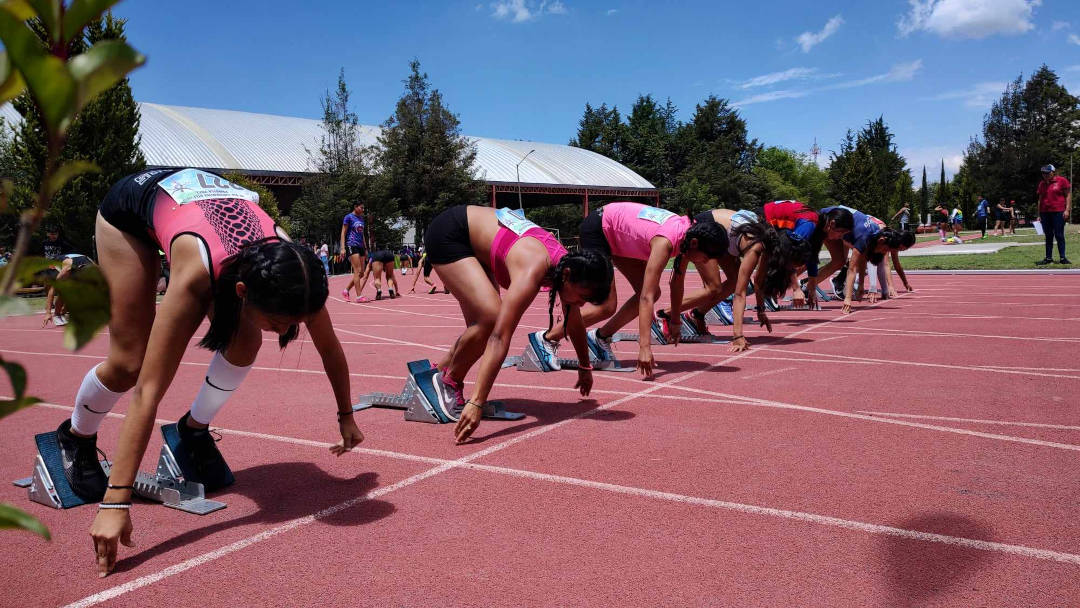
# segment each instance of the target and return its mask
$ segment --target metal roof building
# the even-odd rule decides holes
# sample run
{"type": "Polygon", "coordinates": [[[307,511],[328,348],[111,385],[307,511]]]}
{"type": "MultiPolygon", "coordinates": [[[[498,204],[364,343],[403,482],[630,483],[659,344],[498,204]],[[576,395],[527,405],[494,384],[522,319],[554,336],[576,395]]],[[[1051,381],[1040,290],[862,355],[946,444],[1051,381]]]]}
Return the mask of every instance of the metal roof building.
{"type": "MultiPolygon", "coordinates": [[[[323,132],[320,120],[225,110],[140,103],[141,117],[140,131],[142,151],[149,166],[190,167],[219,171],[238,171],[273,189],[286,207],[295,199],[305,176],[315,172],[309,151],[317,152],[323,132]]],[[[573,202],[588,205],[590,196],[609,200],[616,197],[658,200],[659,193],[651,183],[618,162],[588,150],[557,144],[470,137],[476,148],[475,176],[489,185],[492,203],[516,204],[518,188],[530,205],[573,202]],[[514,170],[520,161],[520,184],[514,170]]],[[[378,127],[360,126],[360,144],[374,145],[380,131],[378,127]]],[[[21,119],[9,103],[0,112],[10,124],[21,119]]]]}

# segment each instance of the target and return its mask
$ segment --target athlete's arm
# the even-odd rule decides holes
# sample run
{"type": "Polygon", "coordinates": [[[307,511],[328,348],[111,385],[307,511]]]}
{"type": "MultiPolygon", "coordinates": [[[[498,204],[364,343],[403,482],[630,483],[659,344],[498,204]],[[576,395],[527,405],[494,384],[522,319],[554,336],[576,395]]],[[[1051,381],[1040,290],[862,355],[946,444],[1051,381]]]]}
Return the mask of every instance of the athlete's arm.
{"type": "MultiPolygon", "coordinates": [[[[758,257],[760,253],[760,243],[747,250],[739,262],[738,273],[732,301],[733,329],[733,340],[730,348],[731,352],[740,352],[748,349],[749,344],[743,333],[743,317],[745,313],[747,294],[747,290],[752,276],[757,266],[758,257]]],[[[759,299],[759,307],[763,305],[763,297],[760,292],[756,292],[759,299]]]]}
{"type": "Polygon", "coordinates": [[[502,299],[492,332],[487,341],[484,353],[481,358],[472,397],[467,403],[455,428],[456,441],[460,443],[468,439],[477,427],[482,416],[482,409],[509,350],[511,340],[521,318],[538,293],[546,269],[546,265],[534,264],[524,271],[522,276],[515,276],[502,299]]]}
{"type": "Polygon", "coordinates": [[[347,260],[348,254],[347,250],[345,246],[345,237],[347,229],[347,225],[343,224],[341,229],[340,240],[340,244],[341,250],[340,257],[347,260]]]}
{"type": "Polygon", "coordinates": [[[672,243],[666,237],[656,236],[650,242],[651,247],[649,259],[647,261],[639,297],[639,313],[638,317],[639,331],[639,353],[637,365],[638,371],[647,379],[653,379],[653,356],[651,352],[651,328],[654,316],[655,305],[660,293],[660,279],[670,257],[673,249],[672,243]]]}
{"type": "Polygon", "coordinates": [[[668,336],[672,342],[677,345],[681,336],[681,331],[682,319],[681,314],[685,283],[685,274],[688,267],[689,261],[684,255],[677,266],[672,268],[672,275],[669,284],[669,291],[671,308],[672,314],[669,315],[668,323],[671,336],[668,336]]]}
{"type": "MultiPolygon", "coordinates": [[[[586,338],[586,329],[581,314],[580,307],[564,307],[564,313],[566,321],[566,333],[572,344],[580,364],[591,367],[589,349],[586,338]]],[[[584,369],[578,368],[578,380],[574,387],[579,389],[582,396],[588,396],[591,391],[593,381],[591,369],[584,369]]]]}
{"type": "Polygon", "coordinates": [[[906,290],[910,292],[914,291],[907,279],[901,263],[898,251],[891,251],[890,255],[893,267],[900,278],[901,279],[906,290]]]}
{"type": "Polygon", "coordinates": [[[865,260],[863,254],[856,248],[852,247],[852,252],[849,260],[844,292],[845,298],[842,310],[845,314],[851,312],[852,306],[852,299],[855,280],[860,267],[865,265],[865,260]]]}
{"type": "MultiPolygon", "coordinates": [[[[109,478],[110,485],[131,486],[155,423],[158,405],[174,377],[187,346],[204,317],[209,301],[210,286],[209,277],[202,265],[194,239],[180,238],[173,244],[173,272],[169,289],[158,310],[150,335],[141,369],[119,437],[109,478]]],[[[91,535],[94,540],[99,574],[103,576],[114,568],[119,540],[130,546],[131,523],[128,511],[121,509],[103,509],[98,511],[91,528],[91,535]]],[[[108,489],[103,502],[131,502],[131,490],[108,489]]]]}
{"type": "Polygon", "coordinates": [[[334,331],[330,317],[325,306],[306,322],[313,343],[320,356],[335,397],[337,416],[342,442],[331,447],[330,451],[338,456],[350,450],[363,441],[363,436],[357,427],[352,414],[351,387],[348,364],[340,343],[334,331]]]}

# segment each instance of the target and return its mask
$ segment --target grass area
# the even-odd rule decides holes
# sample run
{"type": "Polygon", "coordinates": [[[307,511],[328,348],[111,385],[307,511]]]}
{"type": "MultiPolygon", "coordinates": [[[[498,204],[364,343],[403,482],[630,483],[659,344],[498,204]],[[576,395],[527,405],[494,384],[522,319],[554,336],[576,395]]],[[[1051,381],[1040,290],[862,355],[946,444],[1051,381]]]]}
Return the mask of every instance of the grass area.
{"type": "MultiPolygon", "coordinates": [[[[914,270],[969,270],[1033,269],[1040,268],[1034,264],[1045,256],[1043,246],[1016,246],[1007,248],[992,254],[980,254],[902,257],[903,268],[914,270]]],[[[989,237],[974,242],[978,243],[1014,242],[1019,243],[1044,243],[1044,236],[1034,234],[1034,229],[1018,230],[1017,236],[989,237]]],[[[1080,259],[1080,236],[1075,225],[1069,225],[1066,230],[1066,253],[1073,259],[1080,259]]],[[[1065,267],[1055,264],[1043,268],[1049,269],[1080,268],[1080,264],[1065,267]]],[[[955,245],[955,247],[968,247],[971,243],[963,245],[955,245]]],[[[1054,257],[1057,258],[1056,242],[1054,257]]]]}

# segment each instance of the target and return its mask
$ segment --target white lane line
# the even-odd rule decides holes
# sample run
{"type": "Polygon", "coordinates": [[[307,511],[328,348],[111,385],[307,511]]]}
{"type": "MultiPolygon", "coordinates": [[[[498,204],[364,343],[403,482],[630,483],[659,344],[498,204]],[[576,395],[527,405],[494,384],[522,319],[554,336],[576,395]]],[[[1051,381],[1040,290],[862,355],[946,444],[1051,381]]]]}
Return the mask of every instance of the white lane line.
{"type": "Polygon", "coordinates": [[[829,331],[838,335],[904,335],[913,337],[930,336],[995,339],[1029,341],[1050,342],[1064,342],[1073,343],[1080,342],[1080,338],[1056,337],[1012,336],[993,335],[947,332],[940,332],[924,330],[908,330],[889,328],[880,328],[852,326],[843,329],[850,330],[865,330],[860,332],[829,331]]]}
{"type": "Polygon", "coordinates": [[[766,376],[790,371],[796,369],[795,367],[785,367],[783,368],[776,368],[752,374],[739,376],[739,380],[746,380],[757,379],[766,376]]]}
{"type": "MultiPolygon", "coordinates": [[[[1018,545],[920,531],[805,512],[707,498],[526,470],[469,462],[457,466],[464,469],[569,486],[582,487],[600,491],[695,506],[700,506],[760,516],[807,522],[812,524],[836,527],[864,533],[898,537],[912,540],[958,546],[970,549],[1001,553],[1080,566],[1080,555],[1018,545]]],[[[440,465],[453,465],[456,461],[383,450],[353,448],[355,453],[399,460],[440,465]]],[[[326,449],[334,445],[330,443],[243,431],[218,429],[223,434],[270,440],[326,449]]],[[[92,596],[68,606],[89,606],[98,602],[89,602],[92,596]]],[[[39,404],[70,411],[70,407],[53,404],[39,404]]],[[[182,571],[172,572],[167,568],[157,580],[182,571]]],[[[312,521],[322,516],[331,514],[325,511],[312,516],[312,521]]],[[[259,541],[252,541],[234,549],[229,553],[259,541]]],[[[97,601],[103,601],[121,594],[116,593],[97,601]]],[[[123,418],[117,414],[110,414],[110,417],[123,418]]],[[[231,545],[218,550],[230,549],[231,545]]],[[[211,559],[203,559],[200,564],[211,559]]]]}
{"type": "Polygon", "coordinates": [[[388,343],[391,343],[399,345],[404,345],[435,350],[440,352],[444,352],[447,350],[441,347],[425,344],[368,334],[345,329],[338,327],[334,329],[337,331],[371,339],[384,340],[388,343]]]}
{"type": "Polygon", "coordinates": [[[961,422],[996,425],[1054,429],[1059,430],[1080,431],[1080,426],[1075,426],[1047,423],[1041,423],[997,420],[950,417],[927,415],[908,414],[888,412],[861,411],[857,413],[870,415],[903,418],[936,420],[954,422],[961,422]]]}

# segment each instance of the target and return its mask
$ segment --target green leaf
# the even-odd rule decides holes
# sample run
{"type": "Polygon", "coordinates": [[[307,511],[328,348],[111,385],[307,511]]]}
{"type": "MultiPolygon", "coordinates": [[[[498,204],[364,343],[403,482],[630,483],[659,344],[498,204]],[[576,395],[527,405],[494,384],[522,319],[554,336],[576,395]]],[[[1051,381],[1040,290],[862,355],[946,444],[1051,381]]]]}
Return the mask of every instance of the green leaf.
{"type": "Polygon", "coordinates": [[[54,287],[62,299],[68,311],[68,323],[65,327],[65,346],[72,350],[77,350],[89,342],[100,329],[108,324],[110,316],[109,290],[105,279],[98,266],[86,266],[64,279],[55,282],[54,287]]]}
{"type": "Polygon", "coordinates": [[[61,8],[62,0],[25,0],[31,6],[42,23],[51,41],[55,42],[59,41],[59,36],[60,32],[58,27],[60,20],[61,8]]]}
{"type": "Polygon", "coordinates": [[[30,257],[22,259],[19,263],[19,267],[15,268],[10,264],[0,267],[0,278],[9,272],[16,272],[16,286],[19,287],[38,282],[43,283],[47,281],[34,277],[40,272],[55,266],[59,266],[60,262],[56,260],[51,260],[39,257],[30,257]]]}
{"type": "Polygon", "coordinates": [[[7,0],[3,5],[3,9],[9,12],[18,19],[22,21],[28,20],[36,16],[36,10],[25,0],[7,0]]]}
{"type": "Polygon", "coordinates": [[[47,197],[51,199],[68,181],[81,174],[91,172],[100,173],[101,169],[95,164],[89,161],[75,160],[63,164],[50,176],[47,191],[47,197]]]}
{"type": "Polygon", "coordinates": [[[52,539],[46,526],[37,519],[29,514],[6,503],[0,503],[0,529],[21,529],[29,531],[42,537],[48,541],[52,539]]]}
{"type": "Polygon", "coordinates": [[[21,74],[16,70],[13,67],[7,56],[5,51],[0,54],[0,104],[5,103],[13,99],[23,92],[26,86],[21,74]]]}
{"type": "Polygon", "coordinates": [[[77,85],[66,64],[59,58],[49,54],[25,23],[8,10],[0,10],[0,39],[7,50],[9,59],[15,69],[21,74],[32,97],[40,110],[46,126],[52,133],[59,134],[64,132],[73,118],[76,110],[77,85]]]}
{"type": "Polygon", "coordinates": [[[9,361],[5,361],[0,357],[0,368],[4,369],[10,381],[14,398],[7,400],[0,400],[0,419],[20,409],[36,404],[41,401],[37,398],[25,396],[27,377],[25,369],[19,364],[9,361]]]}
{"type": "Polygon", "coordinates": [[[63,19],[63,37],[65,41],[70,41],[76,38],[82,29],[92,21],[98,18],[113,5],[117,4],[118,0],[75,0],[66,9],[63,19]]]}
{"type": "Polygon", "coordinates": [[[128,73],[145,62],[146,57],[121,40],[105,40],[97,43],[86,52],[78,55],[71,59],[68,65],[78,87],[78,104],[80,108],[92,98],[111,87],[123,78],[128,73]]]}

